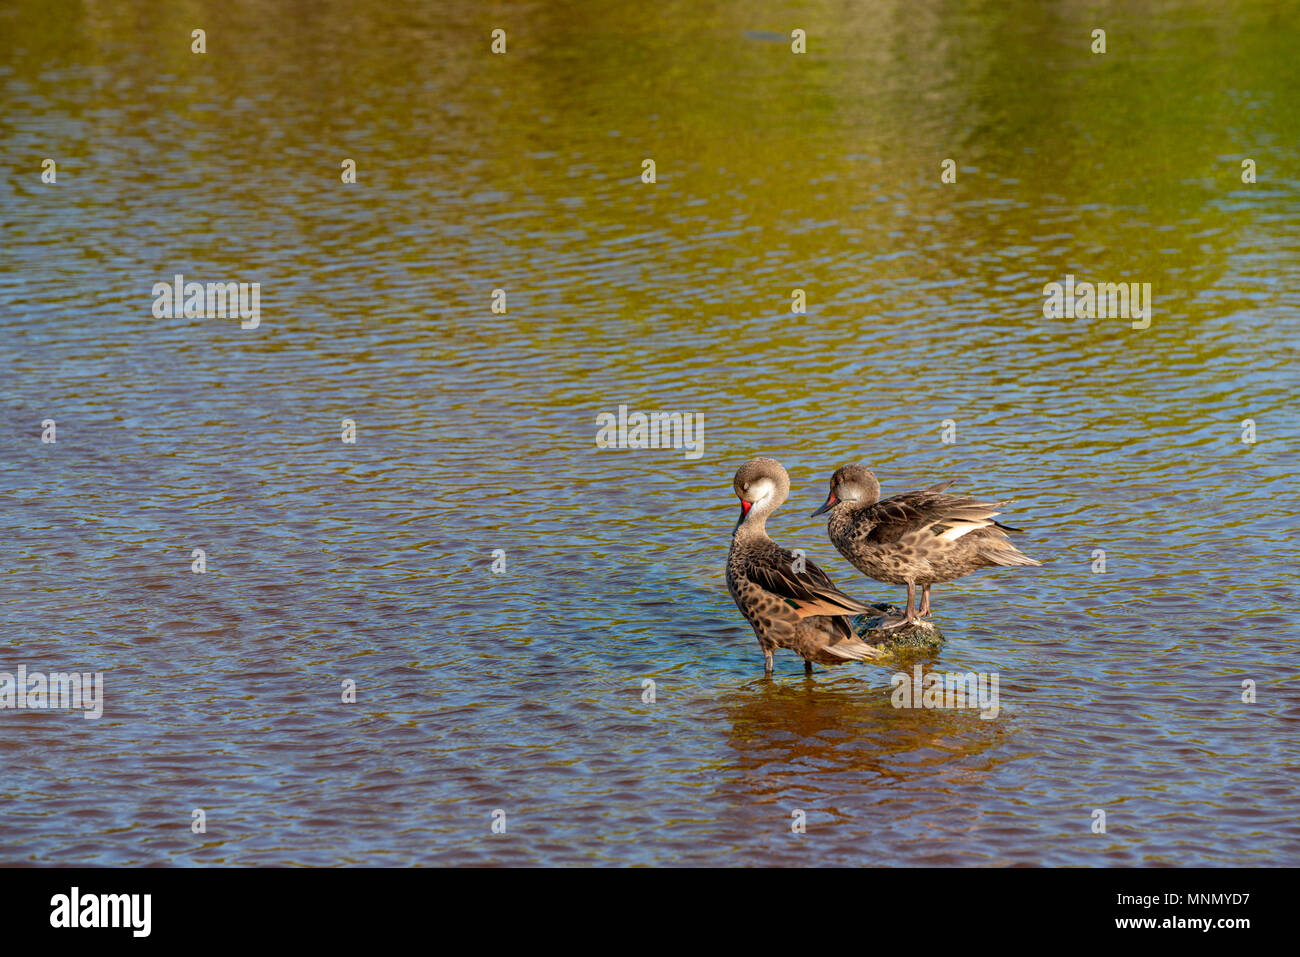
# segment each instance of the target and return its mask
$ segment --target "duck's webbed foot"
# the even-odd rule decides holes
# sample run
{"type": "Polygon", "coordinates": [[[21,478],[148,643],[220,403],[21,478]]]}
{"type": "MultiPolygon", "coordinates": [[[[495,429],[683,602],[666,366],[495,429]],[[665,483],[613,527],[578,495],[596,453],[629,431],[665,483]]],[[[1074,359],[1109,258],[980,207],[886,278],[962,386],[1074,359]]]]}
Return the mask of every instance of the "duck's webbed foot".
{"type": "Polygon", "coordinates": [[[890,630],[906,626],[920,624],[924,624],[924,619],[914,610],[910,606],[906,614],[880,626],[883,630],[890,630]]]}
{"type": "MultiPolygon", "coordinates": [[[[918,613],[915,606],[915,584],[908,583],[908,592],[905,607],[906,611],[904,616],[880,627],[887,629],[892,629],[922,623],[922,615],[925,611],[918,613]]],[[[923,601],[928,602],[928,585],[924,591],[923,601]]]]}
{"type": "Polygon", "coordinates": [[[918,613],[923,618],[929,618],[931,614],[930,601],[930,585],[924,585],[922,591],[922,596],[918,613]]]}

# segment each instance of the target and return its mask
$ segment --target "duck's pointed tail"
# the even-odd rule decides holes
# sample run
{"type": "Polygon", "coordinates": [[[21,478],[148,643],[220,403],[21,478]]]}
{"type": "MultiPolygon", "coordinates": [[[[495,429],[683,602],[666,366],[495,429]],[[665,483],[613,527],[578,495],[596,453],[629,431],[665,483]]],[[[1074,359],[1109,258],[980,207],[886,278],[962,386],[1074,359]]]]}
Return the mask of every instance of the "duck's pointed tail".
{"type": "Polygon", "coordinates": [[[834,643],[824,646],[823,651],[835,657],[846,661],[851,660],[866,660],[884,657],[884,652],[881,648],[866,643],[855,636],[854,637],[842,638],[834,643]]]}
{"type": "Polygon", "coordinates": [[[855,660],[865,660],[883,657],[884,651],[863,641],[855,635],[848,616],[803,619],[802,624],[803,631],[800,642],[793,646],[805,659],[820,661],[825,664],[834,664],[855,660]]]}
{"type": "Polygon", "coordinates": [[[884,656],[884,650],[857,640],[850,642],[843,642],[823,649],[828,653],[844,660],[867,660],[876,659],[884,656]]]}
{"type": "Polygon", "coordinates": [[[1008,542],[1000,546],[988,547],[981,549],[980,554],[995,565],[1008,567],[1029,566],[1041,566],[1042,563],[1024,554],[1008,542]]]}

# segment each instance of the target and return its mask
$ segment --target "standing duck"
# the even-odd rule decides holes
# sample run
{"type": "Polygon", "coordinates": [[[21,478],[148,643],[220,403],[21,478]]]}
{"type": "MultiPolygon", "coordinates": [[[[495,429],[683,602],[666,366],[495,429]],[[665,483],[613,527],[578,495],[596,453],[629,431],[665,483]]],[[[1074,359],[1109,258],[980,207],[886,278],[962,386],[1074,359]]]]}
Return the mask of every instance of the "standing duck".
{"type": "Polygon", "coordinates": [[[792,648],[805,659],[805,673],[811,673],[813,661],[829,666],[879,656],[882,652],[854,637],[846,615],[870,611],[871,607],[840,592],[823,571],[801,555],[782,548],[766,535],[765,521],[788,497],[790,480],[785,469],[773,459],[760,456],[738,469],[733,484],[742,508],[733,536],[726,569],[727,586],[739,610],[751,625],[764,654],[766,675],[773,672],[773,654],[776,648],[792,648]]]}
{"type": "Polygon", "coordinates": [[[828,499],[813,515],[829,512],[828,535],[839,552],[866,576],[884,582],[907,585],[907,614],[889,627],[915,623],[930,614],[930,590],[932,583],[952,581],[985,566],[1037,566],[1042,564],[1019,551],[1005,533],[1018,531],[993,520],[999,508],[1012,500],[989,502],[943,494],[952,482],[943,482],[918,491],[912,491],[879,501],[880,487],[872,473],[860,464],[841,467],[831,476],[828,499]],[[916,587],[923,589],[919,611],[913,608],[916,587]]]}

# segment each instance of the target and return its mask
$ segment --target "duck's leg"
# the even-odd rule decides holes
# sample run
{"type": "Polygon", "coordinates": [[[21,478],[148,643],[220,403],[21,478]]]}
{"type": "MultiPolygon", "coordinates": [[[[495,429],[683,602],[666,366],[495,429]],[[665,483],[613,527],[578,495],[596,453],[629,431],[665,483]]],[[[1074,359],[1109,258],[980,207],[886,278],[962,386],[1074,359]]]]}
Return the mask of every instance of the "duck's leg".
{"type": "Polygon", "coordinates": [[[916,586],[914,582],[907,582],[908,590],[906,604],[906,612],[904,616],[889,624],[883,626],[886,630],[922,622],[914,607],[916,586]]]}
{"type": "Polygon", "coordinates": [[[765,666],[765,675],[770,676],[773,674],[773,652],[770,650],[764,650],[765,666]]]}
{"type": "Polygon", "coordinates": [[[813,669],[811,660],[805,659],[805,665],[804,669],[806,675],[811,676],[813,669]]]}
{"type": "Polygon", "coordinates": [[[922,595],[921,604],[919,610],[919,614],[923,617],[927,617],[931,614],[930,603],[930,584],[925,584],[922,589],[922,595]]]}

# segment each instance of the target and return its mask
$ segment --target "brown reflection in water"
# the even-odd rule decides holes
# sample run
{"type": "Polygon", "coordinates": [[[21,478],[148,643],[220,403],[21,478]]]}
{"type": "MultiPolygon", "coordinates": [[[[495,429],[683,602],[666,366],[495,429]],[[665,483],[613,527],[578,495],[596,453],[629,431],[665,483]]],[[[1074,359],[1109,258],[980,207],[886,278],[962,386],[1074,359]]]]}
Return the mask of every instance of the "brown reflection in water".
{"type": "MultiPolygon", "coordinates": [[[[789,831],[794,809],[806,812],[809,832],[834,833],[837,841],[872,842],[872,822],[936,816],[933,826],[949,837],[974,830],[982,815],[970,791],[986,782],[997,765],[990,753],[1002,743],[1006,719],[982,720],[977,710],[896,708],[891,704],[890,670],[871,675],[756,680],[739,690],[740,700],[726,709],[730,760],[720,769],[711,803],[719,809],[719,828],[743,843],[743,834],[782,828],[789,831]]],[[[947,855],[926,857],[926,863],[942,863],[947,855]]],[[[896,669],[910,673],[910,662],[896,669]]]]}

